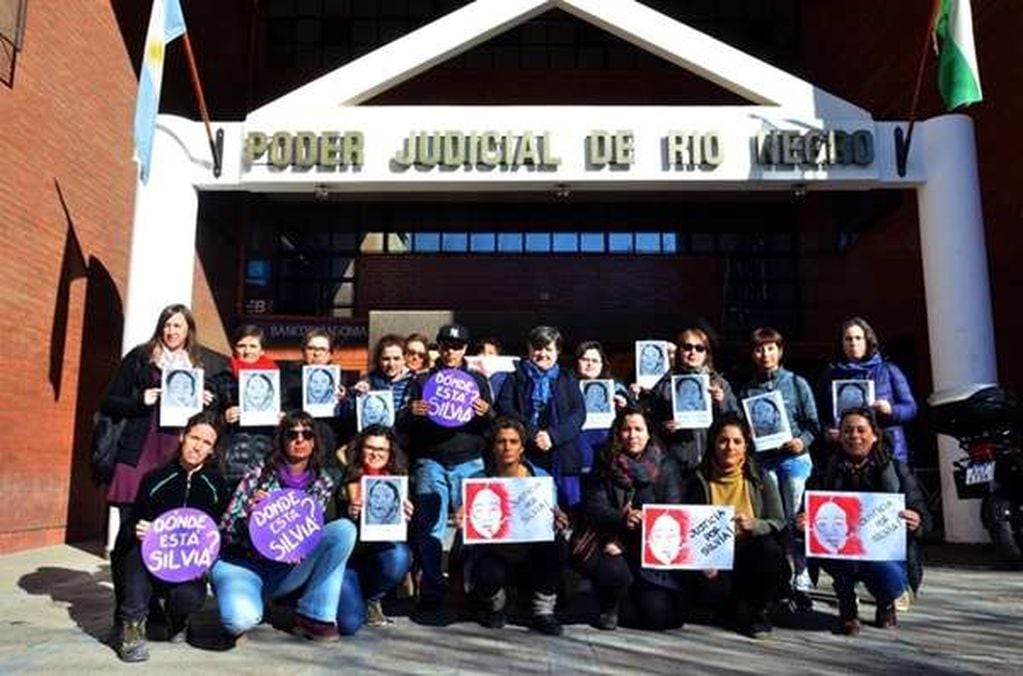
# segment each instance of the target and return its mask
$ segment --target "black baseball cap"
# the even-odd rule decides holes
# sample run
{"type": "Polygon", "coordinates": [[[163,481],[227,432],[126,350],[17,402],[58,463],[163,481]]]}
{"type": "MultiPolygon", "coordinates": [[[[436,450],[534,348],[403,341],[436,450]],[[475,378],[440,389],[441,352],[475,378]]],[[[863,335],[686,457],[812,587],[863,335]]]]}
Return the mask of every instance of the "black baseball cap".
{"type": "Polygon", "coordinates": [[[436,342],[456,343],[467,344],[470,339],[468,330],[462,324],[453,323],[443,325],[438,331],[436,338],[436,342]]]}

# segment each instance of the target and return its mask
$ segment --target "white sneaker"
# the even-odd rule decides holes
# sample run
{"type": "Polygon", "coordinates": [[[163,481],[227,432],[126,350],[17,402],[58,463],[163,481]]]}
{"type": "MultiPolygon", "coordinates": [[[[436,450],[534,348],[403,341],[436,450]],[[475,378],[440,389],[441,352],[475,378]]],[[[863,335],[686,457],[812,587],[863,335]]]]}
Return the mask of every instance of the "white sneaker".
{"type": "Polygon", "coordinates": [[[808,571],[804,570],[794,577],[793,586],[796,591],[805,592],[809,592],[814,588],[810,577],[808,571]]]}

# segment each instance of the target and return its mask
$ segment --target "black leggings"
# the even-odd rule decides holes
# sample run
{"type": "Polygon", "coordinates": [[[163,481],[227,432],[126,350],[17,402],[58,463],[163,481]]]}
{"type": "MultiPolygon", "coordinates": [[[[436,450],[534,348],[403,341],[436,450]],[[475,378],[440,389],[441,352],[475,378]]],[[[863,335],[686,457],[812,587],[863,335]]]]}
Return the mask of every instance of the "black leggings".
{"type": "Polygon", "coordinates": [[[137,542],[117,551],[112,561],[112,566],[115,570],[114,576],[117,617],[123,621],[136,621],[146,617],[154,593],[167,598],[166,609],[172,622],[181,623],[191,614],[202,608],[206,595],[206,582],[205,578],[189,582],[179,583],[168,583],[155,579],[144,566],[141,554],[141,545],[137,542]]]}
{"type": "Polygon", "coordinates": [[[700,590],[702,601],[708,605],[745,603],[757,610],[763,610],[773,601],[784,595],[788,588],[791,571],[784,548],[775,535],[741,537],[736,541],[734,565],[732,571],[720,571],[715,578],[709,580],[699,572],[692,576],[700,590]]]}
{"type": "Polygon", "coordinates": [[[561,579],[566,553],[565,542],[559,538],[552,542],[534,543],[519,545],[486,545],[474,546],[471,556],[471,589],[483,599],[492,596],[512,582],[531,591],[554,596],[561,579]]]}
{"type": "Polygon", "coordinates": [[[615,556],[602,552],[596,555],[591,577],[602,613],[620,606],[622,624],[642,629],[659,630],[681,627],[683,603],[680,592],[649,582],[640,575],[635,575],[623,555],[615,556]]]}

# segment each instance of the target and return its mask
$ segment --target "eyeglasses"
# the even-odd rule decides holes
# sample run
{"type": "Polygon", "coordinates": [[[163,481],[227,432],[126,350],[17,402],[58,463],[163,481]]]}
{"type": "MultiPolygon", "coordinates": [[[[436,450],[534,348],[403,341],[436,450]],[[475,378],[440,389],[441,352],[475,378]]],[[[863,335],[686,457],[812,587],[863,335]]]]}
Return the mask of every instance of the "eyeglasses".
{"type": "Polygon", "coordinates": [[[703,353],[707,351],[707,347],[703,344],[683,343],[680,348],[684,351],[693,351],[699,353],[703,353]]]}
{"type": "Polygon", "coordinates": [[[408,358],[421,358],[419,359],[425,358],[427,352],[417,351],[412,351],[410,350],[405,352],[405,356],[408,358]]]}
{"type": "Polygon", "coordinates": [[[300,439],[308,441],[314,439],[314,434],[312,430],[308,429],[290,429],[286,431],[286,437],[288,441],[295,441],[300,439]]]}

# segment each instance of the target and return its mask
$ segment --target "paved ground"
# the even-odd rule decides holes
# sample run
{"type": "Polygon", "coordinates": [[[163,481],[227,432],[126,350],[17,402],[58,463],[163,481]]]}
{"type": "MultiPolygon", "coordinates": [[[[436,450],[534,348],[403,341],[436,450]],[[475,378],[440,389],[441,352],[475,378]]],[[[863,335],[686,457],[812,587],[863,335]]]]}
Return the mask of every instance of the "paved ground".
{"type": "MultiPolygon", "coordinates": [[[[655,633],[624,630],[603,633],[581,623],[569,625],[563,638],[546,638],[516,626],[490,632],[467,620],[442,628],[419,625],[402,616],[388,628],[364,630],[357,636],[329,646],[311,644],[264,625],[252,632],[246,644],[226,652],[181,644],[151,643],[152,660],[142,665],[122,665],[105,642],[112,613],[112,594],[106,561],[84,550],[65,545],[0,557],[0,674],[134,672],[187,674],[219,671],[242,674],[306,674],[371,670],[381,674],[528,673],[676,674],[683,673],[950,673],[1023,674],[1023,573],[979,569],[961,562],[984,561],[984,552],[958,558],[959,567],[929,566],[922,596],[893,632],[866,627],[860,637],[838,637],[827,631],[836,611],[821,593],[815,611],[801,628],[777,629],[767,641],[752,641],[715,626],[690,624],[678,631],[655,633]]],[[[209,634],[216,626],[215,609],[210,601],[199,618],[198,634],[209,634]]],[[[949,559],[940,550],[930,558],[949,559]]],[[[873,608],[867,606],[863,615],[872,618],[873,608]]]]}

